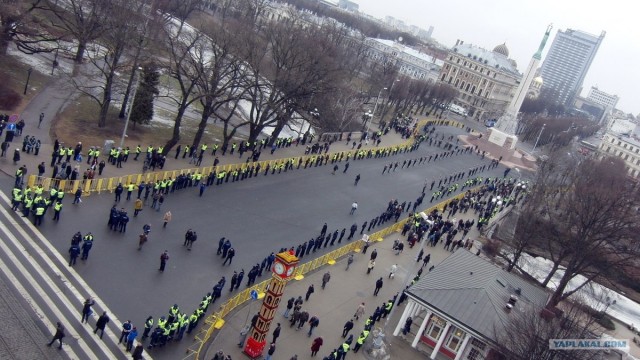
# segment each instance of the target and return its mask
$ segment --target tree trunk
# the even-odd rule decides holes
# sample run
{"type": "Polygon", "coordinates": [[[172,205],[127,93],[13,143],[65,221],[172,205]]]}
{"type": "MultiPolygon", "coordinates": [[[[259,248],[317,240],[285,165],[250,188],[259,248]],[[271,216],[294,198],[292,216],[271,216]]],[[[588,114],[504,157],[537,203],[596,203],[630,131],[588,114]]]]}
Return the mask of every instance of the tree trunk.
{"type": "Polygon", "coordinates": [[[81,64],[83,60],[85,51],[86,51],[86,45],[87,47],[86,41],[80,41],[78,45],[77,51],[74,58],[74,62],[77,64],[81,64]]]}
{"type": "Polygon", "coordinates": [[[557,306],[563,299],[562,295],[563,295],[565,289],[572,277],[567,270],[560,280],[559,284],[553,293],[547,305],[547,308],[552,308],[557,306]]]}
{"type": "Polygon", "coordinates": [[[549,273],[545,279],[541,284],[542,286],[546,288],[548,284],[559,267],[559,262],[555,263],[554,263],[552,268],[549,273]]]}
{"type": "Polygon", "coordinates": [[[204,105],[203,103],[203,108],[200,122],[199,123],[198,128],[195,134],[192,144],[191,148],[197,149],[206,128],[207,123],[211,113],[213,112],[212,105],[213,107],[213,99],[209,99],[208,96],[204,105]]]}
{"type": "Polygon", "coordinates": [[[510,261],[508,266],[506,270],[507,272],[511,272],[516,266],[522,254],[522,249],[518,249],[513,255],[513,259],[511,260],[510,261]]]}
{"type": "Polygon", "coordinates": [[[172,138],[167,141],[164,147],[163,154],[167,154],[172,148],[174,146],[179,142],[180,138],[180,128],[182,119],[185,112],[188,106],[185,101],[178,107],[178,112],[174,121],[174,126],[172,136],[172,138]]]}

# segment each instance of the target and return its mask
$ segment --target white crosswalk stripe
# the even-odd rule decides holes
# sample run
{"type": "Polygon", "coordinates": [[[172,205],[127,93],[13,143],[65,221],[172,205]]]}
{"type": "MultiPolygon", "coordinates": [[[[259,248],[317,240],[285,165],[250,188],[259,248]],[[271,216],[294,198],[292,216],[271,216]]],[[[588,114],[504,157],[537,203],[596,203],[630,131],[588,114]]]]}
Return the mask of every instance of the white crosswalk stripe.
{"type": "MultiPolygon", "coordinates": [[[[59,320],[65,327],[66,333],[64,350],[70,359],[126,359],[127,355],[122,347],[117,344],[120,322],[114,315],[72,268],[66,267],[67,262],[40,232],[26,219],[10,213],[10,201],[4,193],[0,192],[0,265],[0,269],[50,331],[55,329],[54,324],[59,320]],[[93,332],[93,327],[80,323],[81,310],[83,302],[87,297],[93,297],[96,302],[94,320],[101,311],[108,311],[111,320],[102,341],[93,332]]],[[[150,359],[149,354],[145,354],[145,358],[150,359]]]]}

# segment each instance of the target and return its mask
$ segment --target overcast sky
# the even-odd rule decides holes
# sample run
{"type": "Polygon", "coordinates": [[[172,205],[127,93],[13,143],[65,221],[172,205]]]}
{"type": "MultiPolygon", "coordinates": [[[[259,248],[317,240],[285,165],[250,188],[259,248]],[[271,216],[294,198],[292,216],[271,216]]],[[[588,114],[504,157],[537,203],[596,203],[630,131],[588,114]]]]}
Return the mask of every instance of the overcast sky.
{"type": "Polygon", "coordinates": [[[604,30],[606,35],[583,83],[583,93],[584,97],[592,86],[597,85],[600,90],[620,96],[617,108],[635,115],[640,114],[640,97],[636,95],[640,84],[640,72],[638,64],[640,60],[640,27],[637,23],[638,14],[635,10],[634,1],[622,0],[597,1],[591,0],[488,0],[484,1],[470,0],[428,1],[424,0],[354,0],[361,6],[359,10],[380,18],[388,15],[425,29],[434,26],[433,37],[444,45],[452,47],[457,39],[491,50],[497,45],[506,42],[511,58],[517,62],[519,71],[524,71],[531,57],[538,47],[546,28],[551,23],[554,27],[543,55],[543,60],[557,30],[571,28],[598,35],[604,30]]]}

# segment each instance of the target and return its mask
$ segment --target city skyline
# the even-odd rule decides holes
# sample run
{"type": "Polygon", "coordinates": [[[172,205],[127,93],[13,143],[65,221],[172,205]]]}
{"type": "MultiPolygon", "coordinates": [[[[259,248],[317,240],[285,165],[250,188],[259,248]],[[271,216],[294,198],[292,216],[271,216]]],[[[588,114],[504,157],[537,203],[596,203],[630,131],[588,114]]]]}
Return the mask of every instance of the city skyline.
{"type": "MultiPolygon", "coordinates": [[[[387,15],[403,21],[408,25],[416,25],[426,30],[430,26],[434,26],[433,38],[442,44],[451,47],[459,39],[490,50],[498,44],[506,43],[510,53],[510,57],[517,62],[519,71],[523,72],[536,49],[540,38],[549,24],[553,24],[552,39],[558,30],[575,29],[597,36],[604,30],[607,34],[584,81],[581,96],[586,97],[591,86],[596,86],[603,91],[620,96],[618,109],[636,115],[640,113],[640,103],[635,101],[635,84],[640,82],[640,72],[635,64],[635,60],[640,57],[640,47],[635,45],[633,39],[640,37],[640,31],[632,21],[633,13],[622,0],[614,0],[605,7],[592,1],[569,0],[562,2],[553,2],[549,0],[513,2],[505,0],[494,0],[489,3],[482,3],[466,0],[458,0],[450,2],[426,3],[416,0],[397,0],[392,7],[386,0],[359,0],[360,10],[382,20],[387,15]]],[[[547,53],[548,47],[543,54],[543,60],[547,53]]]]}

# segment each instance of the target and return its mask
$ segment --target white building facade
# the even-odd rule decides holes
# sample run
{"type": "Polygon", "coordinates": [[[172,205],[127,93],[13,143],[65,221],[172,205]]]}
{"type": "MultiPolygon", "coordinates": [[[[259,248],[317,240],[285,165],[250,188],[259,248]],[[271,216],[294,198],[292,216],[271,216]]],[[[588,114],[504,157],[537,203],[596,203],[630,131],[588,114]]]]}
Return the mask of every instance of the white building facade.
{"type": "Polygon", "coordinates": [[[627,169],[627,175],[635,179],[640,178],[640,138],[637,132],[637,125],[630,134],[628,133],[623,134],[618,132],[608,131],[604,136],[600,145],[599,150],[602,156],[613,156],[621,158],[625,162],[627,169]]]}
{"type": "Polygon", "coordinates": [[[398,67],[399,74],[415,79],[436,81],[444,62],[429,55],[420,52],[414,49],[395,41],[382,39],[368,38],[364,41],[367,46],[367,54],[370,60],[375,62],[390,61],[398,67]]]}
{"type": "Polygon", "coordinates": [[[607,108],[612,109],[616,108],[619,98],[617,95],[611,95],[603,91],[598,89],[598,87],[592,86],[588,94],[587,99],[597,104],[603,105],[607,108]]]}

